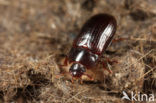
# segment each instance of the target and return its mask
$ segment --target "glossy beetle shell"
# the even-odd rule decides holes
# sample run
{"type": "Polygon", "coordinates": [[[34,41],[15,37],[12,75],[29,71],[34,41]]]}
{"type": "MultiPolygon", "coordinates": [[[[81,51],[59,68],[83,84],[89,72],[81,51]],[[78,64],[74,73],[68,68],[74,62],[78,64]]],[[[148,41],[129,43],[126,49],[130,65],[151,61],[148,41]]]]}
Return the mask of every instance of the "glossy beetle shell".
{"type": "Polygon", "coordinates": [[[113,16],[106,14],[99,14],[94,16],[87,21],[82,28],[80,33],[79,34],[75,39],[73,43],[73,45],[69,53],[67,58],[68,58],[69,63],[73,63],[69,71],[73,77],[80,77],[85,74],[85,69],[89,69],[94,68],[97,64],[101,56],[111,42],[116,30],[117,24],[115,19],[113,16]]]}
{"type": "Polygon", "coordinates": [[[81,31],[77,37],[74,41],[74,45],[72,46],[77,47],[81,47],[85,48],[94,53],[99,55],[107,48],[111,41],[115,33],[117,25],[116,21],[114,17],[107,14],[100,14],[95,16],[94,16],[85,23],[81,30],[81,31]]]}

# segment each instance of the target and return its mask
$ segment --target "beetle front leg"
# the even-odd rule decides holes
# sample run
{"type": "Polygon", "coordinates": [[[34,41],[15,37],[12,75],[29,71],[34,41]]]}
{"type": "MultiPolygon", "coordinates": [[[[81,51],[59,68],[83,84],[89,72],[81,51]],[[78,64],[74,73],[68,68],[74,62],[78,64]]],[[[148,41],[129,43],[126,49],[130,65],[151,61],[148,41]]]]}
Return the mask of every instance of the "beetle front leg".
{"type": "MultiPolygon", "coordinates": [[[[60,77],[65,75],[68,74],[69,74],[69,73],[65,71],[61,71],[61,73],[56,75],[55,77],[57,78],[61,78],[60,77]]],[[[68,65],[68,59],[67,56],[64,60],[63,65],[59,65],[59,69],[60,67],[61,68],[68,65]]],[[[60,69],[60,70],[61,70],[62,69],[60,69]]]]}
{"type": "Polygon", "coordinates": [[[113,73],[112,70],[108,69],[105,62],[102,62],[103,68],[105,70],[107,70],[111,75],[113,73]]]}
{"type": "Polygon", "coordinates": [[[106,61],[110,64],[112,65],[114,63],[118,63],[118,61],[116,60],[111,60],[108,58],[106,58],[106,61]]]}
{"type": "Polygon", "coordinates": [[[80,84],[83,84],[83,81],[81,76],[80,80],[80,84]]]}
{"type": "Polygon", "coordinates": [[[124,38],[120,37],[121,38],[116,38],[112,40],[113,44],[115,42],[123,41],[124,40],[128,40],[128,38],[124,38]]]}
{"type": "Polygon", "coordinates": [[[63,64],[64,65],[60,65],[60,67],[63,67],[68,65],[68,58],[66,56],[63,64]]]}
{"type": "Polygon", "coordinates": [[[113,59],[113,60],[107,57],[103,56],[104,59],[105,57],[105,61],[112,65],[112,64],[117,63],[118,63],[118,61],[113,59]]]}
{"type": "Polygon", "coordinates": [[[87,76],[92,82],[94,79],[91,75],[84,73],[83,75],[87,76]]]}
{"type": "Polygon", "coordinates": [[[99,63],[103,65],[103,69],[107,71],[111,74],[112,74],[112,71],[109,69],[108,69],[106,64],[105,61],[101,61],[100,59],[99,63]]]}

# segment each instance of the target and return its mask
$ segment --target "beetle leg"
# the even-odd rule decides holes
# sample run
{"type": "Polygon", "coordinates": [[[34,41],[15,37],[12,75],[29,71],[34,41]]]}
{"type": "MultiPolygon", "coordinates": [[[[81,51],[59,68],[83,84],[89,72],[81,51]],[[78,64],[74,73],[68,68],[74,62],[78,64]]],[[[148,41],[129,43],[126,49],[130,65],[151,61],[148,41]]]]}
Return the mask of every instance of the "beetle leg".
{"type": "Polygon", "coordinates": [[[61,64],[60,67],[63,67],[68,65],[68,58],[66,57],[62,66],[61,64]]]}
{"type": "Polygon", "coordinates": [[[106,68],[106,66],[105,62],[102,62],[103,66],[103,69],[106,70],[111,74],[112,74],[112,71],[110,69],[106,68]]]}
{"type": "Polygon", "coordinates": [[[122,38],[116,38],[112,40],[113,44],[115,42],[123,41],[124,40],[128,40],[128,38],[124,38],[120,37],[122,38]]]}
{"type": "Polygon", "coordinates": [[[109,64],[118,63],[118,61],[116,60],[111,60],[108,58],[106,58],[106,59],[109,64]]]}
{"type": "Polygon", "coordinates": [[[60,74],[56,74],[55,77],[55,78],[59,79],[60,77],[65,75],[69,73],[67,72],[61,72],[60,74]]]}
{"type": "Polygon", "coordinates": [[[61,74],[56,74],[55,77],[57,79],[58,79],[63,75],[61,74]]]}
{"type": "Polygon", "coordinates": [[[74,80],[73,76],[71,80],[72,84],[74,84],[74,80]]]}
{"type": "Polygon", "coordinates": [[[83,81],[81,77],[80,80],[80,84],[83,84],[83,81]]]}
{"type": "Polygon", "coordinates": [[[88,74],[82,74],[85,75],[91,80],[94,80],[94,78],[88,74]]]}
{"type": "MultiPolygon", "coordinates": [[[[116,60],[112,60],[107,57],[104,56],[102,57],[106,59],[106,63],[107,62],[112,65],[114,63],[118,63],[118,61],[116,60]]],[[[101,62],[101,61],[100,60],[100,62],[101,62]]]]}
{"type": "Polygon", "coordinates": [[[67,66],[68,64],[68,58],[66,57],[64,61],[64,62],[63,66],[67,66]]]}
{"type": "MultiPolygon", "coordinates": [[[[60,74],[58,74],[54,77],[59,78],[62,76],[66,75],[67,74],[71,74],[68,72],[64,71],[62,72],[61,70],[60,74]]],[[[68,65],[68,59],[67,56],[64,60],[64,61],[63,65],[59,65],[60,69],[61,68],[68,65]]]]}

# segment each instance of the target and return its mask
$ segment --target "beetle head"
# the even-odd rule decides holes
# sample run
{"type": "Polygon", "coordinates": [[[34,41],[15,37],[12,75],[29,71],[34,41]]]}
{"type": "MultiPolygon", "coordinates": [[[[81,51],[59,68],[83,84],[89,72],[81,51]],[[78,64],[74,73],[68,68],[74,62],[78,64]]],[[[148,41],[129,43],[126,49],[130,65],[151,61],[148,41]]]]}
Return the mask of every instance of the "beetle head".
{"type": "Polygon", "coordinates": [[[80,77],[85,73],[83,72],[87,72],[86,71],[85,67],[81,64],[77,63],[73,63],[69,70],[69,71],[73,77],[79,78],[80,77]]]}

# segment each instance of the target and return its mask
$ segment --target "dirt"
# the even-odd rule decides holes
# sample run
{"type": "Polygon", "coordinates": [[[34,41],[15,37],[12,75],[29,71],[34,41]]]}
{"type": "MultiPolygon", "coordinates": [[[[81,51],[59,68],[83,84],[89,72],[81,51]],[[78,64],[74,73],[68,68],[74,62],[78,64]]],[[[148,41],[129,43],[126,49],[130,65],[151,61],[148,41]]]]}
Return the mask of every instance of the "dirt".
{"type": "Polygon", "coordinates": [[[152,93],[156,95],[156,0],[63,0],[0,0],[0,74],[0,103],[74,103],[128,103],[133,101],[121,99],[123,95],[122,92],[125,91],[129,96],[132,91],[135,93],[151,94],[152,93]],[[91,81],[84,79],[82,85],[79,80],[72,83],[68,77],[64,75],[58,78],[63,68],[59,68],[59,66],[70,49],[74,39],[87,19],[99,13],[107,13],[112,15],[116,18],[118,26],[115,38],[127,38],[129,39],[113,43],[103,55],[107,57],[118,61],[118,63],[108,64],[108,68],[112,70],[112,74],[105,71],[99,66],[94,73],[95,80],[91,81]]]}

